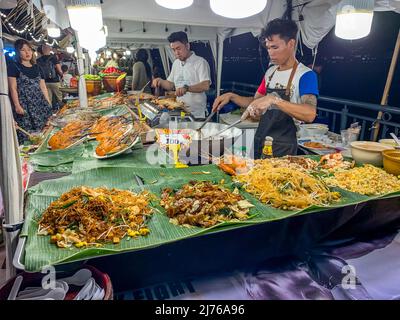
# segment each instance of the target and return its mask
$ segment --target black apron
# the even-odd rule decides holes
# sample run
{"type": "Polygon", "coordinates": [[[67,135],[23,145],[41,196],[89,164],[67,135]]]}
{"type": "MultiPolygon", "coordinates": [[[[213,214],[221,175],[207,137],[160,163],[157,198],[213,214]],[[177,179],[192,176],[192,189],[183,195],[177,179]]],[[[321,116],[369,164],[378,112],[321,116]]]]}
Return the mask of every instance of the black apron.
{"type": "MultiPolygon", "coordinates": [[[[281,157],[287,155],[297,155],[297,130],[293,118],[276,107],[272,106],[262,115],[257,129],[255,134],[254,147],[254,158],[259,159],[261,158],[265,137],[270,135],[273,139],[273,144],[272,149],[274,157],[281,157]]],[[[298,62],[296,62],[292,70],[286,89],[272,89],[268,88],[270,82],[277,69],[274,71],[268,79],[268,83],[266,83],[266,94],[276,93],[282,100],[290,101],[290,90],[293,78],[297,70],[298,62]]]]}

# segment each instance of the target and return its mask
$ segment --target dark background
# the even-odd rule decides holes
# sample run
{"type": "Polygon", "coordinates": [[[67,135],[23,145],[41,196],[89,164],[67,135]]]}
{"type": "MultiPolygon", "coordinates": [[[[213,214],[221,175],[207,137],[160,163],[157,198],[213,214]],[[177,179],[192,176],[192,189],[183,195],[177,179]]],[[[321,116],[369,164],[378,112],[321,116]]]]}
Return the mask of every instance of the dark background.
{"type": "MultiPolygon", "coordinates": [[[[322,67],[320,78],[320,95],[380,104],[400,25],[400,15],[393,12],[375,12],[371,32],[367,37],[353,41],[344,40],[335,36],[334,29],[319,43],[316,65],[322,67]]],[[[261,81],[268,65],[267,51],[259,45],[259,40],[248,33],[242,35],[226,39],[224,45],[224,59],[222,77],[223,82],[235,81],[258,85],[261,81]]],[[[398,62],[390,93],[388,104],[394,106],[400,106],[400,62],[398,62]]],[[[192,49],[199,55],[207,59],[210,64],[213,79],[215,79],[213,69],[213,60],[209,46],[202,43],[192,43],[192,49]]],[[[312,64],[313,60],[311,50],[303,46],[303,56],[298,52],[297,58],[306,65],[312,64]]]]}

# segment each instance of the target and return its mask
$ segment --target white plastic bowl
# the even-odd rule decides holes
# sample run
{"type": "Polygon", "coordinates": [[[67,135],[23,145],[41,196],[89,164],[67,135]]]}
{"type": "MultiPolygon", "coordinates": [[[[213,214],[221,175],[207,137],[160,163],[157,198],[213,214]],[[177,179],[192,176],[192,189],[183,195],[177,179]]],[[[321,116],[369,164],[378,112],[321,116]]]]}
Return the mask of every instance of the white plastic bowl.
{"type": "Polygon", "coordinates": [[[393,147],[382,144],[377,142],[363,141],[355,141],[350,144],[351,148],[351,153],[353,158],[357,164],[371,164],[375,166],[381,167],[383,164],[383,157],[382,152],[385,150],[395,149],[393,147]]]}
{"type": "Polygon", "coordinates": [[[314,124],[301,124],[300,127],[300,136],[305,137],[312,137],[325,135],[329,130],[328,126],[324,124],[320,124],[316,123],[314,124]]]}

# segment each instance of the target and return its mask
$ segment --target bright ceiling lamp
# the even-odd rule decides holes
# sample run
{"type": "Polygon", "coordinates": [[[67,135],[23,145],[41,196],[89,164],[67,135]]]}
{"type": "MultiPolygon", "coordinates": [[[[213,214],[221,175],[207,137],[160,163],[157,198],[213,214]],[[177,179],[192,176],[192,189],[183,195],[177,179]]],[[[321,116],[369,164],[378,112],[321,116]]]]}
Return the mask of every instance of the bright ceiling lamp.
{"type": "Polygon", "coordinates": [[[373,18],[374,0],[343,0],[339,3],[336,18],[335,35],[340,38],[348,40],[353,40],[362,38],[367,36],[370,32],[373,18]]]}
{"type": "Polygon", "coordinates": [[[96,32],[78,32],[80,46],[88,50],[96,51],[106,46],[106,36],[104,32],[104,29],[103,29],[96,32]]]}
{"type": "Polygon", "coordinates": [[[210,0],[210,6],[213,12],[221,16],[234,19],[239,19],[249,17],[253,15],[257,14],[263,10],[266,6],[268,0],[210,0]]]}
{"type": "Polygon", "coordinates": [[[47,27],[46,26],[48,36],[52,37],[53,38],[59,38],[61,34],[61,31],[59,27],[58,27],[53,23],[49,21],[47,27]]]}
{"type": "Polygon", "coordinates": [[[155,0],[157,4],[163,7],[170,9],[182,9],[190,6],[193,4],[193,0],[155,0]]]}
{"type": "Polygon", "coordinates": [[[102,11],[100,3],[100,0],[67,0],[66,6],[68,11],[69,18],[71,26],[75,30],[79,31],[86,30],[100,30],[103,25],[102,11]]]}

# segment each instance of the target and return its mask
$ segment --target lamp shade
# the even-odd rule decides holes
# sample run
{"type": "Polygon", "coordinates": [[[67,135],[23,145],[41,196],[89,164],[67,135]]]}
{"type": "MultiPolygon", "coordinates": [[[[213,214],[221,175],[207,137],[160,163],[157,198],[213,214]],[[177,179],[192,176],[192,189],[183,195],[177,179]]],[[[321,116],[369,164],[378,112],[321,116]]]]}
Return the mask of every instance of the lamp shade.
{"type": "Polygon", "coordinates": [[[75,1],[70,0],[66,5],[69,17],[71,27],[78,32],[86,29],[95,30],[100,30],[103,25],[102,10],[99,1],[91,0],[84,1],[74,0],[75,1]]]}
{"type": "Polygon", "coordinates": [[[51,24],[47,26],[47,30],[48,36],[52,37],[53,38],[59,38],[61,34],[61,29],[56,26],[51,24]]]}
{"type": "Polygon", "coordinates": [[[193,0],[155,0],[157,4],[163,7],[170,9],[182,9],[190,6],[193,4],[193,0]]]}
{"type": "Polygon", "coordinates": [[[78,32],[80,46],[90,51],[96,51],[101,48],[105,47],[106,43],[106,37],[104,31],[105,30],[100,30],[96,32],[86,32],[84,31],[78,32]]]}
{"type": "Polygon", "coordinates": [[[335,35],[343,39],[350,40],[354,40],[362,38],[368,35],[371,29],[373,17],[374,0],[342,0],[338,6],[338,10],[336,16],[335,35]]]}
{"type": "Polygon", "coordinates": [[[213,12],[221,16],[234,19],[246,18],[259,13],[266,7],[267,0],[210,0],[210,6],[213,12]]]}

